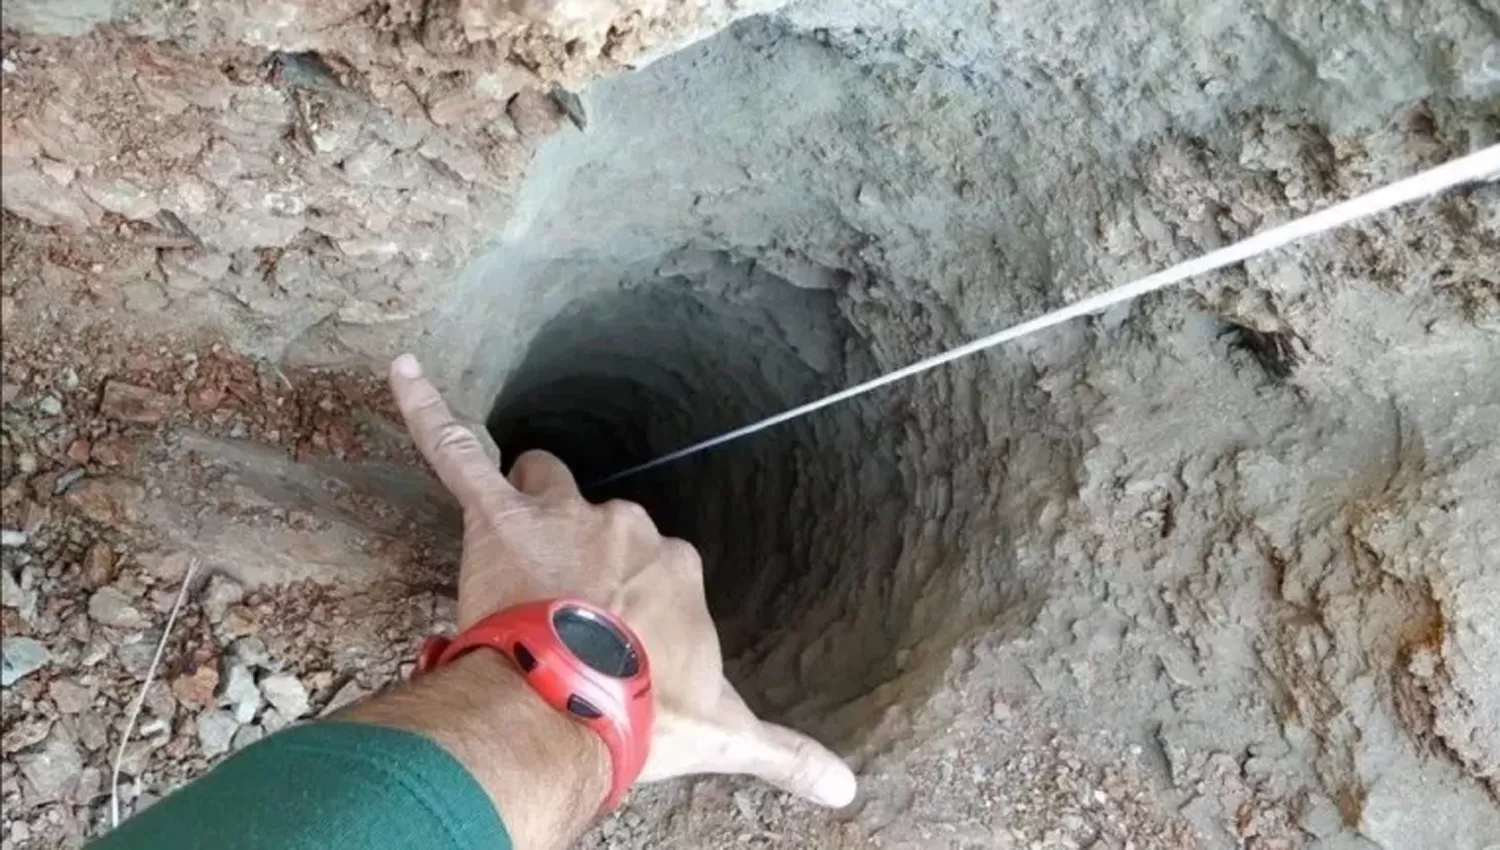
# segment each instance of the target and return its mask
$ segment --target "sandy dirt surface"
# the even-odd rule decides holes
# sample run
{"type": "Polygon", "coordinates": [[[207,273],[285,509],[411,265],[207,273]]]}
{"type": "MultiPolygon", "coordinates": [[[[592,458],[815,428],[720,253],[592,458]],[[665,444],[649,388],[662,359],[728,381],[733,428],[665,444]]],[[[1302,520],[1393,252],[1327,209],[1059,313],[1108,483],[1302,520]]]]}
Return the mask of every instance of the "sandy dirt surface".
{"type": "MultiPolygon", "coordinates": [[[[505,451],[542,444],[597,474],[803,401],[1500,140],[1500,14],[1460,0],[1364,5],[894,3],[881,0],[807,0],[787,6],[615,2],[160,4],[8,2],[0,45],[3,370],[0,847],[73,847],[105,827],[110,759],[177,590],[192,563],[197,576],[123,765],[122,802],[134,812],[269,732],[325,714],[400,677],[424,633],[450,627],[458,518],[401,433],[378,374],[390,355],[417,350],[463,416],[486,424],[505,451]]],[[[861,799],[830,815],[751,782],[715,777],[641,789],[584,846],[1343,850],[1500,847],[1500,520],[1500,189],[1465,189],[974,359],[615,488],[701,547],[731,676],[760,711],[822,735],[859,769],[861,799]]]]}

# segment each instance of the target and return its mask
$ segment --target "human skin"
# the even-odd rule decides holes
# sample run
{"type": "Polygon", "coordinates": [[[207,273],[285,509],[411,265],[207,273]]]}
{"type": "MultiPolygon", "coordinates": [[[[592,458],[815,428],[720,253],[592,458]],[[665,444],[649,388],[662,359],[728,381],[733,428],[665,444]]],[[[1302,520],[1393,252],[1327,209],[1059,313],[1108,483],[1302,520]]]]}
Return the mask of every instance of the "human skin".
{"type": "MultiPolygon", "coordinates": [[[[391,363],[390,386],[414,441],[464,512],[464,539],[458,601],[458,627],[461,631],[493,612],[528,601],[562,597],[580,598],[618,614],[640,637],[650,662],[656,711],[649,756],[640,780],[648,782],[701,773],[750,774],[821,805],[839,807],[852,802],[857,786],[852,772],[837,756],[806,735],[757,719],[725,678],[718,638],[705,601],[701,559],[690,543],[662,536],[641,506],[618,500],[596,505],[584,500],[569,469],[552,455],[534,450],[518,457],[507,479],[491,462],[475,434],[459,424],[414,357],[405,354],[391,363]]],[[[597,736],[546,705],[499,654],[483,649],[347,710],[341,719],[402,728],[430,737],[455,757],[487,791],[519,850],[546,850],[566,846],[588,826],[609,791],[610,756],[597,736]]]]}

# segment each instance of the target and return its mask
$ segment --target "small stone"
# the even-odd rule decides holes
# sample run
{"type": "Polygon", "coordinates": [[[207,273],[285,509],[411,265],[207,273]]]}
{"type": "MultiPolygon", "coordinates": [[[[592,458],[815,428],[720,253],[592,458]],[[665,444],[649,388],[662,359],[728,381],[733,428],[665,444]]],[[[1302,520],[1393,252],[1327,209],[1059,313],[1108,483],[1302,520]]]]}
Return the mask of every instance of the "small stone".
{"type": "Polygon", "coordinates": [[[61,714],[79,714],[90,708],[92,704],[94,694],[92,690],[76,683],[65,679],[57,679],[50,683],[48,689],[48,696],[61,714]]]}
{"type": "Polygon", "coordinates": [[[82,439],[74,439],[66,451],[67,458],[73,463],[79,465],[85,464],[90,460],[92,446],[88,440],[82,439]]]}
{"type": "Polygon", "coordinates": [[[134,641],[123,644],[116,649],[115,653],[125,671],[135,679],[144,679],[146,674],[155,655],[155,648],[159,635],[136,634],[134,641]]]}
{"type": "Polygon", "coordinates": [[[23,547],[27,544],[29,537],[25,532],[17,530],[8,529],[0,530],[0,547],[7,548],[18,548],[23,547]]]}
{"type": "Polygon", "coordinates": [[[108,743],[108,725],[106,719],[97,713],[82,714],[77,720],[77,729],[78,739],[85,749],[92,752],[102,749],[108,743]]]}
{"type": "Polygon", "coordinates": [[[61,800],[76,783],[77,778],[84,766],[73,737],[59,727],[55,727],[39,752],[20,756],[17,760],[23,773],[30,782],[34,792],[32,803],[48,803],[61,800]]]}
{"type": "Polygon", "coordinates": [[[53,486],[53,494],[58,495],[67,492],[71,487],[85,476],[86,470],[79,468],[73,468],[62,473],[56,480],[53,486]]]}
{"type": "Polygon", "coordinates": [[[90,617],[103,625],[132,630],[146,627],[151,623],[141,612],[134,608],[131,599],[114,585],[101,588],[90,597],[88,608],[90,617]]]}
{"type": "Polygon", "coordinates": [[[136,452],[134,444],[122,437],[107,437],[94,443],[91,450],[91,456],[93,460],[105,466],[114,467],[127,466],[134,461],[136,452]]]}
{"type": "Polygon", "coordinates": [[[100,406],[100,414],[121,421],[155,426],[166,420],[170,414],[173,404],[172,398],[156,391],[116,380],[111,380],[105,384],[100,406]]]}
{"type": "Polygon", "coordinates": [[[38,465],[38,460],[35,454],[28,452],[23,452],[17,455],[16,460],[17,471],[23,476],[29,476],[36,472],[38,465]]]}
{"type": "Polygon", "coordinates": [[[66,500],[90,520],[111,527],[119,527],[134,523],[139,517],[139,507],[145,495],[144,488],[139,484],[124,478],[106,476],[87,480],[67,492],[66,500]]]}
{"type": "Polygon", "coordinates": [[[63,410],[62,402],[54,396],[49,396],[44,397],[37,402],[37,408],[40,413],[47,416],[57,416],[61,414],[63,410]]]}
{"type": "Polygon", "coordinates": [[[196,732],[203,754],[210,757],[220,755],[228,751],[239,726],[232,714],[219,709],[207,709],[198,713],[195,722],[196,732]]]}
{"type": "Polygon", "coordinates": [[[275,708],[268,708],[262,714],[260,720],[260,726],[264,729],[267,734],[273,734],[289,726],[291,722],[280,714],[275,708]]]}
{"type": "Polygon", "coordinates": [[[221,622],[219,633],[223,638],[232,639],[255,634],[261,627],[252,609],[244,605],[234,605],[229,608],[221,622]]]}
{"type": "Polygon", "coordinates": [[[265,697],[283,718],[294,720],[308,713],[310,707],[308,690],[296,676],[282,673],[266,677],[260,684],[261,690],[265,697]]]}
{"type": "Polygon", "coordinates": [[[12,724],[0,738],[0,746],[7,755],[27,749],[46,739],[53,725],[51,718],[39,717],[30,717],[12,724]]]}
{"type": "Polygon", "coordinates": [[[76,803],[87,805],[104,794],[104,778],[103,771],[97,767],[91,766],[86,768],[80,773],[78,785],[73,798],[76,803]]]}
{"type": "Polygon", "coordinates": [[[4,659],[0,667],[0,686],[9,687],[23,677],[42,668],[50,661],[50,654],[44,645],[32,638],[7,636],[0,644],[0,658],[4,659]]]}
{"type": "Polygon", "coordinates": [[[190,566],[193,554],[183,551],[162,555],[154,553],[138,556],[140,562],[152,576],[167,584],[176,584],[184,578],[190,566]]]}
{"type": "Polygon", "coordinates": [[[235,734],[231,744],[233,750],[237,751],[257,742],[265,737],[266,733],[260,726],[248,725],[240,728],[235,734]]]}
{"type": "Polygon", "coordinates": [[[0,567],[0,606],[19,609],[24,602],[25,593],[7,568],[0,567]]]}
{"type": "Polygon", "coordinates": [[[171,719],[176,715],[177,700],[168,684],[159,680],[153,682],[146,695],[144,706],[154,715],[164,718],[171,719]]]}
{"type": "Polygon", "coordinates": [[[214,705],[219,679],[219,673],[212,664],[201,664],[191,673],[179,676],[172,682],[172,693],[184,704],[194,709],[205,708],[214,705]]]}
{"type": "Polygon", "coordinates": [[[319,712],[319,717],[325,717],[368,696],[369,692],[359,686],[355,680],[351,679],[339,688],[330,700],[319,712]]]}
{"type": "Polygon", "coordinates": [[[210,577],[204,590],[201,602],[203,610],[211,622],[218,623],[222,621],[230,607],[240,602],[244,596],[243,585],[224,574],[215,574],[210,577]]]}
{"type": "Polygon", "coordinates": [[[83,578],[85,586],[90,589],[100,589],[114,580],[116,559],[113,549],[108,544],[101,541],[92,545],[84,557],[84,571],[83,578]]]}
{"type": "Polygon", "coordinates": [[[240,724],[248,724],[252,722],[263,704],[262,696],[256,685],[254,676],[249,667],[237,660],[229,665],[224,679],[225,685],[219,701],[220,705],[229,707],[240,724]]]}
{"type": "Polygon", "coordinates": [[[270,669],[272,665],[269,651],[264,641],[256,636],[239,638],[230,645],[229,654],[240,662],[251,668],[270,669]]]}

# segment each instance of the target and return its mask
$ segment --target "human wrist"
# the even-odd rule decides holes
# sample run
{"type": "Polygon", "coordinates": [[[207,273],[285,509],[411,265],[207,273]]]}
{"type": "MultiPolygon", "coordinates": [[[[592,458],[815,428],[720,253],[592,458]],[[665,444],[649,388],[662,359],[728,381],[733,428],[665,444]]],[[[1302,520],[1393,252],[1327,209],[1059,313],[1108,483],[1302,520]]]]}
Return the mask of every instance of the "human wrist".
{"type": "Polygon", "coordinates": [[[599,737],[546,704],[501,654],[482,649],[470,652],[390,692],[353,708],[339,719],[389,726],[415,732],[435,741],[460,762],[492,799],[517,850],[546,850],[563,847],[585,829],[604,801],[610,786],[610,756],[599,737]]]}

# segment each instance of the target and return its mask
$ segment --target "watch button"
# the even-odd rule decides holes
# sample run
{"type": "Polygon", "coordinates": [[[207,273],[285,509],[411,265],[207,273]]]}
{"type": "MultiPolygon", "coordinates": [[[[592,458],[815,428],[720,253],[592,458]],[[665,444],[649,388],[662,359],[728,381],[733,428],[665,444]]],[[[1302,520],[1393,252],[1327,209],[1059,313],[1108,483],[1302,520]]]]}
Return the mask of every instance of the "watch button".
{"type": "Polygon", "coordinates": [[[567,710],[576,716],[585,719],[596,719],[602,716],[602,713],[589,703],[576,695],[569,696],[567,704],[567,710]]]}
{"type": "Polygon", "coordinates": [[[524,674],[529,674],[536,668],[537,664],[536,659],[524,645],[520,643],[516,643],[513,648],[513,652],[514,660],[524,674]]]}

